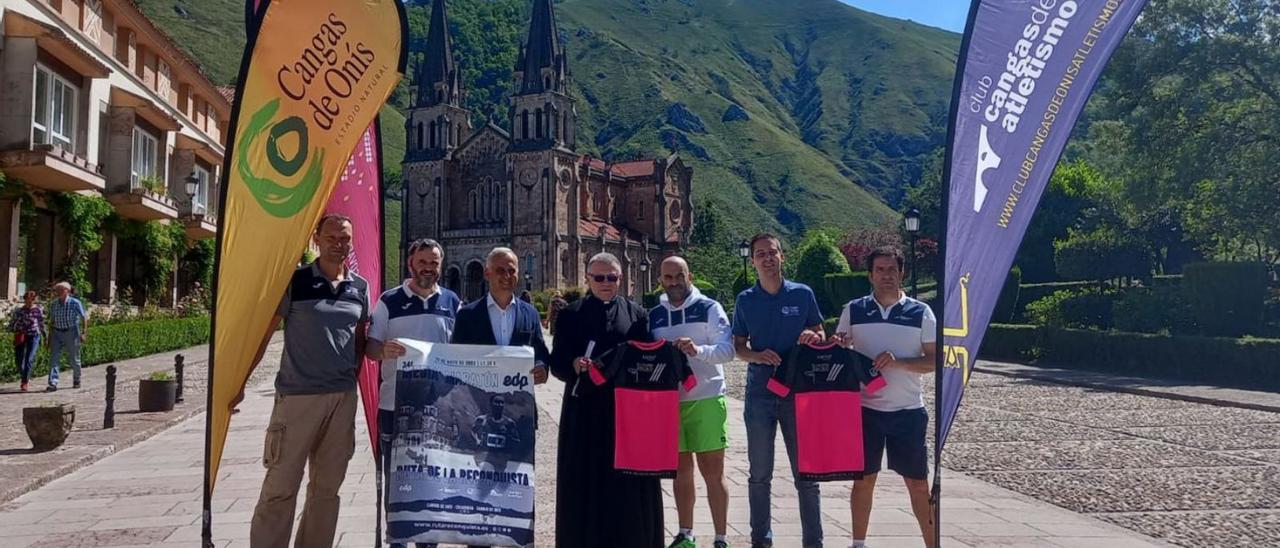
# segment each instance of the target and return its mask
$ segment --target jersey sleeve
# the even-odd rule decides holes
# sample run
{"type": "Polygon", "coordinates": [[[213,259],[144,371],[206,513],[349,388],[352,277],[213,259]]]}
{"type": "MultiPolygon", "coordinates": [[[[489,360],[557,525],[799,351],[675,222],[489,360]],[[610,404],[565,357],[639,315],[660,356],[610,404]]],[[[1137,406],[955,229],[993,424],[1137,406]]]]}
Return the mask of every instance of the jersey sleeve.
{"type": "Polygon", "coordinates": [[[768,390],[778,396],[784,398],[790,394],[792,382],[792,373],[797,366],[796,362],[799,358],[803,345],[797,345],[791,349],[788,353],[782,364],[776,367],[766,386],[768,390]]]}
{"type": "Polygon", "coordinates": [[[685,354],[677,349],[672,343],[667,342],[668,350],[672,357],[677,368],[678,374],[678,380],[686,393],[694,389],[698,384],[696,375],[694,374],[685,354]]]}
{"type": "Polygon", "coordinates": [[[931,344],[936,342],[937,335],[936,331],[937,321],[933,311],[928,305],[924,305],[924,310],[921,325],[922,332],[921,335],[921,344],[931,344]]]}
{"type": "Polygon", "coordinates": [[[886,386],[886,379],[876,371],[873,366],[873,360],[857,352],[850,350],[846,350],[849,362],[852,366],[862,387],[862,391],[869,395],[877,392],[886,386]]]}
{"type": "Polygon", "coordinates": [[[368,338],[381,342],[386,342],[388,329],[389,317],[386,306],[376,306],[370,318],[370,323],[368,331],[368,338]]]}
{"type": "Polygon", "coordinates": [[[588,368],[588,375],[592,383],[597,386],[603,385],[614,375],[626,353],[624,347],[618,346],[605,352],[592,360],[597,365],[588,368]]]}

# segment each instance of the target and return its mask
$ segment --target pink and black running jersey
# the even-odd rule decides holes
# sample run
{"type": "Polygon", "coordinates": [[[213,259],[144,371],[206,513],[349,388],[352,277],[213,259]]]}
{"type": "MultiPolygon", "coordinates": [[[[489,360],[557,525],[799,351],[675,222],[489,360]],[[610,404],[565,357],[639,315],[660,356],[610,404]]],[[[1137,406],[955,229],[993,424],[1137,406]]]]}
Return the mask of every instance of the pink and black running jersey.
{"type": "Polygon", "coordinates": [[[768,384],[768,389],[781,398],[794,394],[796,425],[798,479],[809,481],[833,481],[855,479],[864,468],[862,429],[861,391],[871,394],[885,386],[885,381],[872,367],[872,361],[864,356],[834,344],[820,345],[799,345],[793,348],[782,365],[778,366],[768,384]]]}
{"type": "Polygon", "coordinates": [[[660,339],[651,343],[630,341],[619,345],[599,357],[600,367],[589,369],[589,375],[594,384],[601,385],[611,381],[614,390],[615,408],[615,431],[614,468],[625,474],[674,479],[678,466],[679,412],[679,391],[682,384],[687,392],[698,384],[684,354],[668,341],[660,339]]]}

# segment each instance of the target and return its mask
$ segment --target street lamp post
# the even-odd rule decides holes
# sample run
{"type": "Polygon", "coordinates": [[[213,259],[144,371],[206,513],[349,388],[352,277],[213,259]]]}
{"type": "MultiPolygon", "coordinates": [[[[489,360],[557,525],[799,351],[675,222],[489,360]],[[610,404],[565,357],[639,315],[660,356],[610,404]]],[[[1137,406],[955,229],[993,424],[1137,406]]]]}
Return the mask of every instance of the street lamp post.
{"type": "Polygon", "coordinates": [[[641,276],[640,276],[644,283],[643,288],[640,292],[642,295],[648,292],[651,284],[647,273],[651,264],[646,255],[644,256],[638,266],[641,276]]]}
{"type": "Polygon", "coordinates": [[[199,192],[199,179],[196,177],[194,172],[193,172],[184,178],[185,188],[186,193],[189,200],[191,214],[197,213],[195,210],[194,196],[199,192]]]}
{"type": "Polygon", "coordinates": [[[917,208],[912,208],[906,212],[904,219],[904,227],[909,236],[910,241],[911,297],[916,299],[917,293],[917,278],[916,243],[917,235],[920,229],[920,212],[917,208]]]}
{"type": "Polygon", "coordinates": [[[747,265],[748,259],[751,253],[750,244],[748,241],[744,240],[738,244],[738,251],[743,263],[743,274],[744,282],[748,280],[747,269],[747,265]]]}

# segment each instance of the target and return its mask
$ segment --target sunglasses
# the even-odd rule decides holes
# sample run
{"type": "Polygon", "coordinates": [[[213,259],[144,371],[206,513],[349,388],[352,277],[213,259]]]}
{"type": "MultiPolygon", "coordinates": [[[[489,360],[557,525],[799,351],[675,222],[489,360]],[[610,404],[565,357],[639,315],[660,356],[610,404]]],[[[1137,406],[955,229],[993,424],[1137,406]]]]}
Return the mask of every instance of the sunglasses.
{"type": "Polygon", "coordinates": [[[617,283],[620,279],[618,275],[614,274],[603,275],[593,274],[589,276],[596,282],[601,283],[607,282],[612,283],[617,283]]]}

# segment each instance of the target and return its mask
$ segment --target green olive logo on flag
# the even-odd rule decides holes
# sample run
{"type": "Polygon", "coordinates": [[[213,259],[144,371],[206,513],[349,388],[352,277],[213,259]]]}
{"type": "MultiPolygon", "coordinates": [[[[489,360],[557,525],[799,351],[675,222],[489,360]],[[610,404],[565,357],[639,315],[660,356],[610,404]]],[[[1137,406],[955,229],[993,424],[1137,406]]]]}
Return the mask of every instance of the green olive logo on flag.
{"type": "Polygon", "coordinates": [[[276,99],[267,103],[252,116],[237,145],[237,169],[254,198],[267,213],[278,218],[287,218],[296,215],[310,203],[320,185],[325,150],[316,148],[311,155],[308,150],[308,130],[306,124],[301,118],[294,116],[271,123],[280,106],[280,100],[276,99]],[[302,167],[309,155],[314,156],[301,179],[291,187],[280,184],[272,177],[254,173],[249,160],[253,145],[264,132],[268,134],[265,149],[268,162],[275,173],[284,178],[293,177],[302,167]],[[297,146],[291,156],[286,158],[280,149],[281,139],[290,134],[296,134],[297,146]]]}

